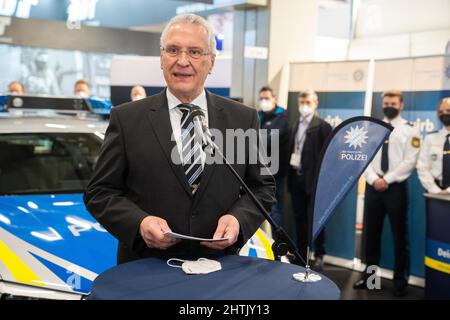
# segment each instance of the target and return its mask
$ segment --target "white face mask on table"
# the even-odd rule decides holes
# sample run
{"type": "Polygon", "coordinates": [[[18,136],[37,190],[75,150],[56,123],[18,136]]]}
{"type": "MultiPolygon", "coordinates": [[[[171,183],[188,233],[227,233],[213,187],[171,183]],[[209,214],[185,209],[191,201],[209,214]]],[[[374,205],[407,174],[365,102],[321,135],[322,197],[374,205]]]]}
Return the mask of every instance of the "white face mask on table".
{"type": "Polygon", "coordinates": [[[171,267],[180,268],[187,274],[206,274],[217,271],[221,270],[221,263],[217,261],[204,258],[200,258],[197,260],[185,260],[174,258],[172,258],[167,261],[167,264],[171,267]],[[174,261],[182,262],[182,265],[174,265],[169,262],[174,261]]]}

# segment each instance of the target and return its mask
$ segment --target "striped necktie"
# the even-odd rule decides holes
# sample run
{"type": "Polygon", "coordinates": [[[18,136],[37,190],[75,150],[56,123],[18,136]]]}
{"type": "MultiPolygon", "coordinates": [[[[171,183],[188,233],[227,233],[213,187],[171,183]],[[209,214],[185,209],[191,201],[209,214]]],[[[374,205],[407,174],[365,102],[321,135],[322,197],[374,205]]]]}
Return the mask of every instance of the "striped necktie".
{"type": "Polygon", "coordinates": [[[196,132],[193,120],[189,115],[190,110],[195,105],[189,104],[181,104],[176,107],[182,112],[181,125],[181,142],[182,150],[181,155],[183,168],[192,191],[193,195],[199,187],[201,176],[203,170],[202,163],[202,152],[203,154],[201,138],[196,132]]]}

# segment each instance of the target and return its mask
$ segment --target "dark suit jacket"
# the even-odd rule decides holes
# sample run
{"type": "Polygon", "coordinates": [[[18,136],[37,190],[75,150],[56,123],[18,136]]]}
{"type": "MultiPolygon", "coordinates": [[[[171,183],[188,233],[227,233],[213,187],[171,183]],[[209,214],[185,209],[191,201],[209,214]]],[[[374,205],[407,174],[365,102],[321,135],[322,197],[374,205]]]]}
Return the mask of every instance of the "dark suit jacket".
{"type": "Polygon", "coordinates": [[[268,155],[272,158],[278,155],[279,159],[279,166],[277,172],[272,172],[277,180],[282,182],[286,173],[286,166],[282,164],[290,160],[286,157],[288,157],[289,149],[288,151],[289,146],[288,145],[290,137],[290,133],[287,115],[286,111],[281,107],[277,106],[274,112],[267,116],[261,111],[258,114],[260,122],[260,128],[267,130],[267,142],[266,151],[268,155]],[[278,145],[273,147],[271,137],[275,135],[274,130],[278,130],[278,145]],[[272,152],[272,148],[274,149],[272,152]]]}
{"type": "MultiPolygon", "coordinates": [[[[172,132],[165,89],[160,93],[142,100],[125,104],[112,109],[110,122],[94,173],[84,196],[84,201],[88,210],[109,232],[119,240],[118,263],[146,257],[157,256],[169,257],[184,255],[203,255],[213,253],[229,253],[238,249],[252,236],[264,219],[247,195],[241,194],[239,184],[225,166],[220,164],[206,165],[196,195],[192,195],[182,166],[174,164],[170,154],[177,144],[170,139],[172,132]],[[236,217],[240,224],[240,234],[238,243],[226,252],[212,250],[202,246],[195,242],[183,241],[164,251],[148,248],[140,236],[139,229],[141,221],[149,215],[158,216],[166,220],[172,231],[199,237],[212,237],[216,229],[219,217],[229,212],[236,217]]],[[[209,127],[219,129],[225,137],[225,129],[240,129],[258,128],[257,111],[236,102],[207,92],[209,127]]],[[[274,183],[272,175],[261,175],[261,166],[257,164],[234,164],[234,168],[269,211],[274,201],[274,183]]],[[[245,150],[248,159],[249,145],[245,150]]]]}
{"type": "MultiPolygon", "coordinates": [[[[302,152],[301,163],[302,178],[305,184],[306,194],[311,195],[313,188],[315,174],[318,169],[320,155],[326,141],[332,130],[331,126],[327,122],[316,116],[314,116],[306,132],[306,136],[302,152]]],[[[294,168],[288,164],[288,190],[291,191],[293,186],[294,179],[299,179],[299,177],[296,173],[294,168]]],[[[295,138],[299,124],[298,120],[296,124],[291,131],[290,146],[290,153],[294,152],[295,142],[295,138]]]]}

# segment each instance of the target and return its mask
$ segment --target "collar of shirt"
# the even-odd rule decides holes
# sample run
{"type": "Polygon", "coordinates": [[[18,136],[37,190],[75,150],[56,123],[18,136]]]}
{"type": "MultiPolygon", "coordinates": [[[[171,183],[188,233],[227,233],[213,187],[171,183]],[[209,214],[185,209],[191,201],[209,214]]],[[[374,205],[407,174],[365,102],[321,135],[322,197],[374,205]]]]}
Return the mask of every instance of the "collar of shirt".
{"type": "Polygon", "coordinates": [[[404,119],[403,119],[400,115],[395,118],[389,121],[389,119],[385,117],[384,117],[383,121],[390,124],[395,127],[396,126],[406,123],[407,121],[404,119]]]}
{"type": "MultiPolygon", "coordinates": [[[[207,103],[206,94],[205,90],[202,90],[201,94],[198,96],[191,102],[189,103],[199,106],[207,115],[207,103]]],[[[167,88],[166,92],[169,110],[176,108],[179,104],[183,104],[182,103],[176,96],[172,94],[168,88],[167,88]]]]}
{"type": "Polygon", "coordinates": [[[440,131],[439,129],[439,131],[444,137],[448,135],[449,133],[450,135],[450,131],[445,128],[447,127],[442,127],[440,131]]]}

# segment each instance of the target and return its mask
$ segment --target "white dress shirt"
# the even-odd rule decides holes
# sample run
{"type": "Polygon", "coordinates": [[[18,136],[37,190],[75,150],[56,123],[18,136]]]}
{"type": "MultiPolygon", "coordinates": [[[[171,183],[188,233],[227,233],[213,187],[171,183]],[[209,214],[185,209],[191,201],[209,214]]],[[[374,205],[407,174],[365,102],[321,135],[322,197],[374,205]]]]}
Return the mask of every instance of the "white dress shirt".
{"type": "MultiPolygon", "coordinates": [[[[364,177],[369,184],[373,185],[374,181],[381,177],[389,184],[397,182],[397,183],[405,181],[410,175],[415,168],[419,153],[421,141],[420,131],[415,127],[411,125],[404,119],[399,116],[389,122],[394,127],[394,129],[389,137],[388,153],[389,169],[385,174],[381,169],[381,157],[382,147],[377,153],[373,160],[369,165],[364,173],[364,177]]],[[[389,123],[386,118],[382,121],[389,123]]]]}
{"type": "MultiPolygon", "coordinates": [[[[443,151],[444,146],[447,136],[450,132],[445,127],[438,131],[431,133],[426,136],[418,159],[417,168],[419,179],[426,190],[431,193],[439,193],[442,189],[436,184],[435,180],[442,181],[443,151]]],[[[450,193],[450,187],[446,189],[450,193]]]]}
{"type": "MultiPolygon", "coordinates": [[[[181,124],[182,112],[177,106],[182,103],[176,96],[172,94],[168,88],[167,88],[166,92],[168,104],[169,114],[173,135],[171,140],[175,140],[180,157],[181,159],[182,152],[181,129],[181,124]]],[[[204,89],[201,94],[194,99],[191,103],[199,107],[204,111],[206,124],[208,125],[208,114],[206,94],[204,89]]],[[[204,167],[206,155],[203,151],[202,154],[202,166],[204,167]]]]}
{"type": "MultiPolygon", "coordinates": [[[[299,123],[295,138],[294,144],[294,148],[293,153],[297,154],[301,160],[301,156],[306,138],[306,134],[307,130],[308,129],[313,117],[314,117],[315,113],[313,113],[309,115],[305,117],[304,117],[300,115],[299,119],[299,123]]],[[[295,168],[299,170],[301,169],[301,162],[300,160],[299,167],[292,166],[295,168]]]]}

